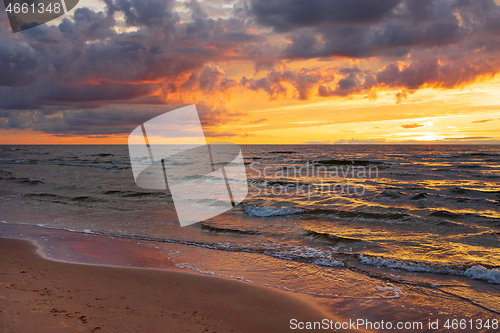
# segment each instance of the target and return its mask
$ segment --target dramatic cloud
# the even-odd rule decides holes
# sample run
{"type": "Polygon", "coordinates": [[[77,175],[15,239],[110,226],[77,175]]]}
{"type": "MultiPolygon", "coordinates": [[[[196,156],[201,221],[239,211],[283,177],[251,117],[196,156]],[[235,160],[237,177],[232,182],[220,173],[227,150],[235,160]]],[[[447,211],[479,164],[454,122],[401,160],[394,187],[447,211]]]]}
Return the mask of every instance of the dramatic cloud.
{"type": "Polygon", "coordinates": [[[395,94],[396,96],[396,103],[398,104],[402,103],[402,101],[408,98],[408,94],[410,94],[413,92],[409,92],[405,90],[401,90],[395,94]]]}
{"type": "MultiPolygon", "coordinates": [[[[169,106],[163,105],[111,105],[107,106],[89,109],[77,109],[60,111],[49,114],[39,111],[23,111],[11,112],[3,111],[0,115],[0,119],[4,118],[6,120],[0,123],[0,128],[25,129],[31,129],[51,134],[66,135],[107,135],[129,133],[140,124],[148,120],[171,110],[184,106],[180,105],[169,106]]],[[[215,107],[198,102],[197,108],[202,124],[208,135],[216,132],[210,129],[225,122],[247,116],[241,112],[232,112],[222,107],[215,107]]],[[[224,136],[219,134],[215,136],[224,136]]]]}
{"type": "MultiPolygon", "coordinates": [[[[306,2],[295,0],[252,0],[250,11],[257,21],[273,28],[276,32],[285,33],[290,41],[283,49],[281,57],[291,59],[329,58],[341,57],[358,58],[377,57],[388,62],[373,73],[354,72],[342,76],[335,84],[323,85],[321,81],[309,82],[309,91],[318,89],[317,94],[324,97],[357,94],[368,94],[374,88],[400,89],[395,100],[400,103],[416,90],[424,87],[451,88],[474,82],[479,79],[492,77],[500,71],[500,60],[497,55],[500,48],[500,9],[493,0],[413,0],[381,1],[359,0],[354,1],[320,0],[306,2]]],[[[251,87],[263,89],[273,98],[284,93],[280,86],[271,89],[267,79],[251,87]]]]}
{"type": "Polygon", "coordinates": [[[413,123],[411,124],[406,124],[402,125],[402,128],[407,129],[417,128],[425,126],[422,124],[413,123]]]}
{"type": "Polygon", "coordinates": [[[415,49],[454,44],[475,35],[480,36],[486,32],[498,32],[499,28],[498,17],[499,11],[495,2],[491,0],[383,0],[376,1],[366,0],[315,0],[306,2],[298,0],[252,0],[250,11],[257,21],[273,28],[278,32],[286,32],[290,34],[291,42],[285,50],[286,56],[292,58],[333,57],[368,57],[384,55],[405,55],[415,49]]]}
{"type": "Polygon", "coordinates": [[[255,80],[244,77],[241,81],[242,86],[254,91],[263,90],[268,93],[271,99],[275,99],[289,97],[297,97],[302,100],[306,100],[310,98],[313,92],[313,89],[319,84],[332,81],[336,76],[332,73],[317,68],[315,69],[302,69],[298,71],[292,71],[288,70],[282,71],[270,71],[265,78],[255,80]]]}
{"type": "Polygon", "coordinates": [[[311,0],[307,1],[295,0],[251,0],[251,11],[256,17],[260,23],[271,26],[280,31],[289,31],[297,28],[334,25],[350,23],[364,24],[368,24],[377,22],[388,15],[400,2],[400,0],[352,0],[348,1],[342,0],[311,0]]]}
{"type": "MultiPolygon", "coordinates": [[[[263,92],[272,100],[324,98],[343,98],[353,95],[367,96],[371,100],[376,98],[378,90],[389,90],[400,104],[421,88],[451,89],[492,77],[500,71],[500,7],[492,0],[229,0],[220,1],[206,0],[182,2],[171,0],[103,0],[106,9],[101,13],[87,8],[80,8],[71,13],[57,26],[42,25],[17,34],[11,32],[5,11],[0,12],[0,128],[30,128],[46,132],[82,135],[126,133],[131,126],[160,111],[148,111],[149,106],[160,106],[169,109],[192,103],[198,104],[204,124],[217,135],[225,135],[214,130],[215,126],[248,117],[246,113],[228,109],[228,101],[236,94],[247,91],[263,92]],[[221,65],[236,63],[246,70],[232,70],[228,76],[221,65]],[[324,67],[310,64],[309,60],[327,60],[324,67]],[[304,59],[304,66],[294,65],[304,59]]],[[[267,121],[263,118],[252,123],[267,121]]]]}
{"type": "MultiPolygon", "coordinates": [[[[43,25],[15,35],[10,31],[5,13],[0,16],[0,109],[20,111],[9,113],[10,120],[3,122],[13,128],[28,126],[48,132],[61,131],[80,133],[87,127],[95,128],[93,121],[99,121],[113,128],[101,133],[124,131],[131,115],[125,114],[118,124],[107,118],[106,105],[121,104],[136,104],[135,112],[141,113],[139,105],[156,104],[175,106],[195,102],[201,106],[204,120],[213,125],[219,122],[224,122],[241,113],[226,111],[224,104],[237,82],[227,78],[225,72],[211,63],[227,58],[238,57],[243,47],[256,41],[260,37],[247,33],[244,23],[235,18],[213,19],[203,12],[199,4],[194,0],[186,4],[185,10],[191,14],[190,22],[181,22],[179,14],[174,11],[175,0],[106,0],[106,12],[97,13],[87,8],[76,9],[72,18],[67,18],[57,27],[43,25]],[[46,118],[45,116],[62,111],[62,118],[46,118]],[[130,32],[119,32],[121,28],[131,29],[130,32]],[[86,117],[92,118],[91,124],[84,121],[86,117]],[[73,127],[76,123],[83,124],[77,128],[73,127]]],[[[114,115],[118,107],[112,107],[114,115]]]]}

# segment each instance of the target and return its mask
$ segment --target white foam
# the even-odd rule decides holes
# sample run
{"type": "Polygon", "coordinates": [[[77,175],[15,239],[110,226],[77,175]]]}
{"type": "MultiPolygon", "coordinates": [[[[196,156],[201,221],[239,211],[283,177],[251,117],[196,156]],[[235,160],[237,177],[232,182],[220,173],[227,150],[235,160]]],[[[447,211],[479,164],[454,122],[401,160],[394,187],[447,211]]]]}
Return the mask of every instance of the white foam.
{"type": "Polygon", "coordinates": [[[346,266],[342,262],[334,260],[333,261],[329,260],[321,259],[317,259],[313,261],[313,263],[321,266],[338,267],[342,267],[346,266]]]}
{"type": "Polygon", "coordinates": [[[379,267],[382,266],[390,268],[400,269],[412,272],[423,272],[464,276],[474,279],[483,280],[491,283],[500,284],[500,269],[488,269],[480,265],[477,265],[464,270],[463,266],[459,265],[453,266],[450,264],[434,262],[418,262],[414,261],[390,259],[377,257],[371,257],[363,255],[359,255],[359,258],[362,264],[370,265],[379,267]]]}
{"type": "Polygon", "coordinates": [[[400,288],[396,287],[392,284],[390,283],[386,283],[386,287],[376,287],[377,290],[383,292],[389,291],[394,293],[394,296],[392,297],[384,297],[383,295],[383,298],[390,299],[399,298],[403,296],[403,294],[400,288]]]}
{"type": "Polygon", "coordinates": [[[463,275],[460,271],[453,268],[443,263],[436,263],[432,262],[426,263],[422,262],[399,260],[393,259],[389,259],[377,257],[371,257],[363,255],[359,255],[359,258],[362,264],[365,264],[375,266],[384,266],[390,268],[402,269],[407,271],[414,272],[425,272],[443,274],[459,275],[463,275]]]}
{"type": "Polygon", "coordinates": [[[260,217],[280,216],[293,214],[300,213],[305,211],[305,209],[285,207],[278,208],[270,206],[261,206],[247,205],[243,205],[243,209],[248,215],[260,217]]]}
{"type": "Polygon", "coordinates": [[[176,268],[183,269],[189,269],[205,275],[209,275],[221,277],[238,280],[249,283],[253,283],[251,281],[243,277],[235,276],[228,276],[219,274],[215,272],[205,271],[198,269],[187,263],[180,263],[175,265],[176,268]]]}
{"type": "Polygon", "coordinates": [[[464,275],[469,277],[473,279],[476,279],[488,281],[490,283],[500,284],[500,269],[488,269],[480,265],[477,265],[470,268],[465,271],[464,275]]]}

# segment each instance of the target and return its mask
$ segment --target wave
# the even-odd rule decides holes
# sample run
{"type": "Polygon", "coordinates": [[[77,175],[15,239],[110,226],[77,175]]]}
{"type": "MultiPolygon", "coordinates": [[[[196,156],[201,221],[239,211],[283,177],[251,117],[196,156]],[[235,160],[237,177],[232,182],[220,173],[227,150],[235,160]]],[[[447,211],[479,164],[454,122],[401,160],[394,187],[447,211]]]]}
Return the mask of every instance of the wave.
{"type": "Polygon", "coordinates": [[[226,228],[217,227],[203,223],[201,223],[201,229],[203,230],[207,230],[212,232],[221,233],[227,233],[245,235],[256,235],[260,234],[259,232],[248,230],[242,230],[238,229],[226,228]]]}
{"type": "Polygon", "coordinates": [[[322,209],[313,209],[306,212],[311,215],[321,215],[334,216],[340,218],[355,218],[370,219],[383,220],[381,219],[390,220],[402,220],[406,219],[410,217],[410,215],[402,213],[393,213],[373,212],[351,211],[334,210],[322,209]]]}
{"type": "MultiPolygon", "coordinates": [[[[35,193],[23,194],[23,197],[30,198],[41,201],[50,201],[54,203],[61,203],[65,204],[71,202],[78,202],[82,203],[87,202],[104,202],[107,200],[101,196],[99,197],[95,197],[83,195],[74,197],[70,196],[65,196],[49,193],[41,192],[43,193],[35,193]]],[[[100,192],[105,195],[117,195],[123,198],[152,198],[150,197],[164,198],[170,196],[170,194],[162,192],[144,192],[122,191],[113,190],[111,191],[100,192]]],[[[107,207],[113,209],[124,210],[119,208],[107,207]]]]}
{"type": "Polygon", "coordinates": [[[390,191],[383,191],[376,196],[376,198],[389,199],[397,200],[402,198],[405,194],[400,192],[390,191]]]}
{"type": "Polygon", "coordinates": [[[34,179],[24,178],[10,178],[13,179],[17,179],[19,183],[31,185],[37,185],[45,182],[42,182],[44,181],[34,179]]]}
{"type": "Polygon", "coordinates": [[[26,194],[23,196],[27,197],[31,197],[48,198],[53,198],[60,197],[56,195],[48,193],[34,193],[30,194],[26,194]]]}
{"type": "Polygon", "coordinates": [[[474,169],[481,168],[484,166],[476,165],[461,165],[457,166],[457,168],[470,169],[474,169]]]}
{"type": "Polygon", "coordinates": [[[457,158],[462,156],[460,155],[436,155],[434,156],[430,156],[428,157],[437,158],[457,158]]]}
{"type": "Polygon", "coordinates": [[[111,161],[103,161],[81,160],[70,160],[52,159],[48,160],[38,159],[0,159],[0,164],[35,164],[39,163],[52,164],[63,166],[84,167],[119,170],[126,169],[130,169],[130,163],[111,161]],[[112,164],[112,166],[98,165],[100,164],[112,164]],[[119,166],[123,164],[125,166],[119,166]]]}
{"type": "Polygon", "coordinates": [[[500,269],[489,269],[484,267],[480,265],[477,265],[467,269],[464,273],[464,275],[471,278],[471,279],[475,279],[484,280],[490,283],[500,284],[500,269]]]}
{"type": "Polygon", "coordinates": [[[474,153],[465,153],[461,155],[464,156],[486,156],[493,157],[500,156],[500,154],[496,153],[488,153],[480,152],[476,152],[474,153]]]}
{"type": "Polygon", "coordinates": [[[315,165],[334,166],[368,166],[372,164],[382,164],[381,162],[377,162],[365,160],[342,160],[333,159],[329,160],[324,160],[314,161],[315,165]]]}
{"type": "Polygon", "coordinates": [[[454,187],[449,190],[452,194],[457,194],[466,195],[468,194],[468,190],[463,188],[458,187],[454,187]]]}
{"type": "Polygon", "coordinates": [[[439,155],[429,156],[427,157],[436,158],[458,158],[466,156],[474,156],[493,157],[500,156],[500,154],[492,153],[477,152],[473,153],[467,153],[447,155],[439,155]]]}
{"type": "Polygon", "coordinates": [[[281,207],[279,208],[271,206],[260,206],[248,204],[242,204],[244,212],[251,216],[264,217],[289,215],[296,214],[300,214],[305,218],[311,217],[314,218],[317,216],[325,217],[329,216],[330,217],[353,219],[357,218],[362,219],[387,220],[404,220],[410,218],[410,215],[403,213],[368,212],[352,211],[344,211],[340,210],[319,208],[315,209],[309,209],[297,207],[281,207]]]}
{"type": "Polygon", "coordinates": [[[0,159],[0,164],[18,164],[26,162],[28,160],[23,160],[7,159],[0,159]]]}
{"type": "Polygon", "coordinates": [[[412,197],[410,200],[422,200],[427,198],[428,196],[428,194],[423,192],[421,193],[420,193],[412,197]]]}
{"type": "Polygon", "coordinates": [[[421,156],[419,155],[400,154],[388,154],[386,155],[390,157],[394,157],[411,158],[421,158],[421,156]]]}
{"type": "Polygon", "coordinates": [[[128,198],[143,197],[161,197],[168,196],[168,194],[164,192],[145,192],[125,191],[114,190],[110,190],[103,193],[106,195],[118,195],[122,197],[128,198]]]}
{"type": "Polygon", "coordinates": [[[361,240],[352,238],[338,236],[327,233],[320,232],[311,230],[305,230],[304,236],[323,241],[327,241],[331,243],[336,244],[340,242],[361,242],[361,240]]]}
{"type": "Polygon", "coordinates": [[[362,264],[381,267],[385,267],[393,269],[399,269],[411,272],[415,272],[441,274],[464,276],[473,279],[483,280],[490,283],[496,284],[500,284],[500,269],[496,268],[487,268],[481,265],[470,265],[452,264],[436,262],[427,262],[397,259],[377,257],[361,254],[358,257],[362,264]]]}
{"type": "Polygon", "coordinates": [[[71,198],[71,201],[82,202],[94,202],[103,201],[99,199],[86,196],[81,196],[77,197],[71,198]]]}
{"type": "MultiPolygon", "coordinates": [[[[45,183],[44,181],[36,179],[32,179],[23,177],[19,178],[13,177],[6,178],[0,177],[0,180],[14,180],[18,182],[18,183],[32,185],[36,185],[40,184],[45,183]]],[[[0,170],[0,173],[3,175],[12,175],[12,172],[8,172],[0,170]]]]}
{"type": "Polygon", "coordinates": [[[37,199],[41,201],[52,200],[53,203],[68,203],[69,201],[78,202],[102,202],[103,200],[101,199],[87,196],[69,197],[62,196],[49,193],[32,193],[30,194],[24,194],[24,197],[37,199]]]}
{"type": "Polygon", "coordinates": [[[312,186],[311,184],[302,182],[297,180],[293,181],[279,180],[254,179],[253,179],[248,181],[249,185],[255,188],[265,188],[269,189],[276,188],[276,190],[283,188],[301,187],[312,186]]]}
{"type": "Polygon", "coordinates": [[[175,267],[181,269],[189,269],[197,272],[201,274],[221,277],[238,280],[243,281],[248,283],[252,283],[251,281],[245,278],[236,276],[232,276],[222,275],[218,273],[207,271],[202,270],[195,267],[191,264],[187,263],[179,263],[181,264],[176,264],[175,267]]]}
{"type": "Polygon", "coordinates": [[[428,262],[424,262],[405,260],[385,258],[366,255],[360,253],[359,259],[362,264],[376,266],[382,266],[390,268],[400,269],[412,272],[425,272],[441,274],[461,275],[459,271],[464,269],[461,266],[457,267],[443,263],[428,262]]]}
{"type": "Polygon", "coordinates": [[[244,212],[251,216],[261,217],[280,216],[288,215],[305,212],[305,209],[297,208],[284,207],[278,208],[270,206],[257,206],[253,205],[243,204],[243,208],[244,212]]]}
{"type": "Polygon", "coordinates": [[[403,172],[393,172],[392,174],[396,176],[409,177],[416,177],[422,175],[419,173],[403,172]]]}
{"type": "Polygon", "coordinates": [[[345,267],[345,264],[340,261],[323,259],[317,259],[313,261],[312,262],[312,263],[320,266],[329,267],[335,267],[339,268],[341,267],[345,267]]]}
{"type": "Polygon", "coordinates": [[[458,187],[453,187],[446,190],[450,195],[449,199],[454,200],[458,202],[462,202],[468,200],[476,200],[481,199],[497,201],[500,199],[500,191],[496,190],[480,189],[476,188],[474,189],[470,189],[458,187]]]}
{"type": "Polygon", "coordinates": [[[459,214],[454,213],[446,210],[438,210],[440,211],[436,211],[430,214],[430,216],[445,218],[455,219],[462,218],[463,216],[459,214]]]}

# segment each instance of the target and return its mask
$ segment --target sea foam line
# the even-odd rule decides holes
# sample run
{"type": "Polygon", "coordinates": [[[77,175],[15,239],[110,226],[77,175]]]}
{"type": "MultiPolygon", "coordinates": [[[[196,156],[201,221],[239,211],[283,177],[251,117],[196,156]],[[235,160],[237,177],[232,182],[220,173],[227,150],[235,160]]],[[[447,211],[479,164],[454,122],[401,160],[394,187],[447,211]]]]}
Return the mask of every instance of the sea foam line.
{"type": "Polygon", "coordinates": [[[368,256],[362,254],[358,256],[361,263],[367,265],[405,270],[411,272],[418,272],[464,276],[474,279],[481,280],[494,284],[500,284],[500,269],[494,268],[489,269],[481,265],[476,265],[466,268],[461,265],[454,266],[450,264],[433,262],[428,263],[415,261],[409,261],[368,256]]]}
{"type": "Polygon", "coordinates": [[[243,204],[243,210],[249,215],[259,217],[281,216],[293,214],[300,213],[305,211],[305,209],[297,208],[284,207],[278,208],[270,206],[258,206],[243,204]]]}

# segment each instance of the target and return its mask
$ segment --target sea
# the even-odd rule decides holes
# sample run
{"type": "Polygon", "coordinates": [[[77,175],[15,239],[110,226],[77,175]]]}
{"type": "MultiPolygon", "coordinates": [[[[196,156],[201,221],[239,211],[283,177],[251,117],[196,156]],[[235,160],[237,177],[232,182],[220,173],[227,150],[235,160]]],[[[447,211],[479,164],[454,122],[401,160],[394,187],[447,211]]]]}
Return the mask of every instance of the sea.
{"type": "Polygon", "coordinates": [[[51,146],[45,145],[20,146],[8,145],[0,147],[0,236],[33,240],[38,245],[39,253],[50,259],[78,263],[181,270],[222,277],[309,296],[335,313],[347,315],[369,311],[377,318],[396,318],[396,313],[403,317],[428,319],[448,315],[457,318],[499,318],[500,308],[500,145],[241,145],[247,175],[248,195],[244,201],[219,216],[183,227],[179,225],[172,196],[168,191],[143,189],[136,185],[130,163],[128,147],[124,145],[51,146]],[[375,310],[381,304],[389,304],[395,313],[380,313],[375,310]]]}

